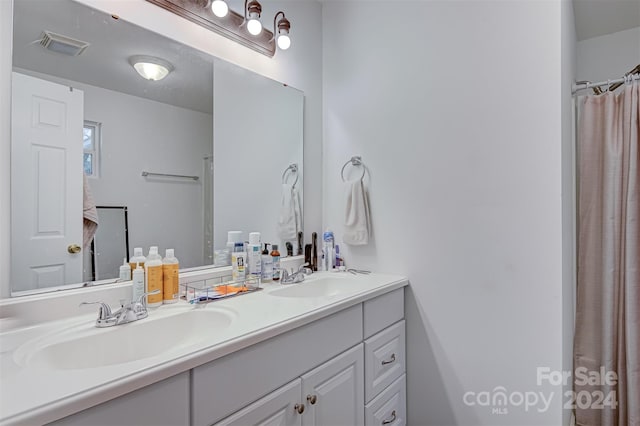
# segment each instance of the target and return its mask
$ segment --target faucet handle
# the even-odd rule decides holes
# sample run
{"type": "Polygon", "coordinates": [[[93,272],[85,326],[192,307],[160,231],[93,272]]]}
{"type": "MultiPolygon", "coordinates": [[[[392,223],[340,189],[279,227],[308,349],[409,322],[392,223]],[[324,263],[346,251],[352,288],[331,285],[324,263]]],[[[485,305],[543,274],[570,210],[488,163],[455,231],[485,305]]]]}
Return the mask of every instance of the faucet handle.
{"type": "Polygon", "coordinates": [[[298,270],[298,272],[301,272],[306,275],[309,275],[313,273],[313,270],[309,267],[309,263],[308,262],[301,265],[300,266],[298,270]]]}
{"type": "Polygon", "coordinates": [[[97,302],[81,302],[78,307],[85,305],[91,305],[96,304],[100,305],[99,313],[98,316],[98,320],[105,320],[109,319],[112,315],[112,313],[111,309],[109,305],[105,303],[100,301],[95,301],[97,302]]]}
{"type": "Polygon", "coordinates": [[[138,299],[133,302],[144,306],[146,310],[146,298],[148,295],[152,295],[159,294],[161,290],[157,289],[152,291],[143,293],[138,299]]]}

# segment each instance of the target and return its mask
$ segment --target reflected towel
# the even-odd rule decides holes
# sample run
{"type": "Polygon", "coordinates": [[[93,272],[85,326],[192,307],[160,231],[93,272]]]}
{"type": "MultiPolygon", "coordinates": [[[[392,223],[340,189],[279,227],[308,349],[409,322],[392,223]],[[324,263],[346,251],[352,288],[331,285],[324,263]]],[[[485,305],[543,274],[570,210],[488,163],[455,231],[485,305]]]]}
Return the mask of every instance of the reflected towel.
{"type": "Polygon", "coordinates": [[[98,225],[98,218],[97,209],[91,193],[88,181],[86,174],[83,173],[83,247],[87,248],[90,244],[96,232],[98,225]]]}
{"type": "Polygon", "coordinates": [[[364,245],[368,244],[370,231],[370,216],[368,200],[368,196],[362,180],[352,182],[348,182],[346,201],[343,243],[350,245],[364,245]]]}
{"type": "Polygon", "coordinates": [[[283,241],[290,240],[295,240],[297,237],[297,233],[301,228],[302,219],[299,195],[297,190],[294,185],[285,182],[282,186],[282,192],[280,213],[278,223],[278,235],[283,241]]]}

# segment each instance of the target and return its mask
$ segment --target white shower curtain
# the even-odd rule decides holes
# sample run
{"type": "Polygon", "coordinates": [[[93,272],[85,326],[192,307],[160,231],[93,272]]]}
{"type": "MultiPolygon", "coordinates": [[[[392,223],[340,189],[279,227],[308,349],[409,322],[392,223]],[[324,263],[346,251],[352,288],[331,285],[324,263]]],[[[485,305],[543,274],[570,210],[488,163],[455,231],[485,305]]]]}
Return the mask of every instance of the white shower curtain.
{"type": "Polygon", "coordinates": [[[583,97],[578,137],[578,239],[576,321],[574,348],[574,389],[576,393],[576,423],[581,426],[625,426],[640,425],[640,203],[639,141],[640,125],[640,82],[625,86],[622,92],[583,97]],[[580,372],[614,372],[617,378],[606,380],[602,376],[597,383],[582,384],[580,372]]]}

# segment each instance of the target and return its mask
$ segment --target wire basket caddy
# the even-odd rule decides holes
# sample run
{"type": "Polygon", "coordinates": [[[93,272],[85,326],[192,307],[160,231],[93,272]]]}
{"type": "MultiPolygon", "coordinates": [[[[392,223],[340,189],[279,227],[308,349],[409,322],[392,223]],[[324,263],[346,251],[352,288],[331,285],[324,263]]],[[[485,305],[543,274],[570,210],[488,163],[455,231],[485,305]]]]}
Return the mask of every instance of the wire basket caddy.
{"type": "Polygon", "coordinates": [[[181,284],[181,299],[193,304],[202,304],[247,294],[261,290],[261,280],[260,276],[251,274],[244,278],[234,279],[233,275],[224,275],[216,278],[208,279],[205,281],[200,281],[181,284]]]}

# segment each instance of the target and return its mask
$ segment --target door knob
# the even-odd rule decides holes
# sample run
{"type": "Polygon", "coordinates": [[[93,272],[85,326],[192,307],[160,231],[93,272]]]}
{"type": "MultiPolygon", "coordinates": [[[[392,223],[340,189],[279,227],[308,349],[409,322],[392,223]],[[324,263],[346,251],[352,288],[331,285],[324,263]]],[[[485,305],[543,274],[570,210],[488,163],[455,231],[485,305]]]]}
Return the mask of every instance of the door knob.
{"type": "Polygon", "coordinates": [[[317,400],[317,396],[315,395],[307,395],[307,401],[312,405],[314,405],[315,404],[317,400]]]}
{"type": "Polygon", "coordinates": [[[80,252],[81,252],[81,248],[79,245],[75,244],[72,244],[68,246],[67,249],[70,254],[76,254],[80,252]]]}
{"type": "Polygon", "coordinates": [[[294,409],[298,414],[302,414],[303,413],[305,408],[304,404],[295,404],[294,409]]]}

